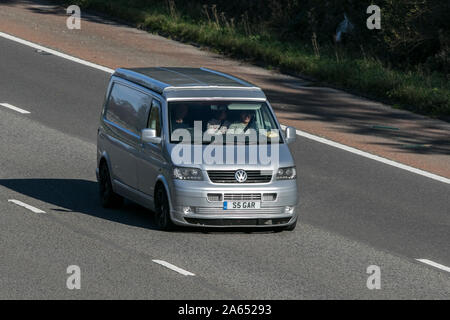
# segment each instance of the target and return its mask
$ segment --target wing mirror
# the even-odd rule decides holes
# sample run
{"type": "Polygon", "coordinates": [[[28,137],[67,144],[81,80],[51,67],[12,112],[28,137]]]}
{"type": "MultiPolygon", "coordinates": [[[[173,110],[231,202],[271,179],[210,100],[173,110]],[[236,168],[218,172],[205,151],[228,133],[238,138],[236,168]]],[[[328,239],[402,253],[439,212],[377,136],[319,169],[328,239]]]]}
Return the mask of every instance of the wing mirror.
{"type": "Polygon", "coordinates": [[[157,137],[156,130],[154,129],[143,129],[141,133],[141,138],[143,143],[147,143],[160,144],[162,139],[160,138],[162,137],[157,137]]]}
{"type": "Polygon", "coordinates": [[[292,127],[287,127],[285,131],[286,143],[289,144],[295,141],[296,137],[296,129],[292,127]]]}

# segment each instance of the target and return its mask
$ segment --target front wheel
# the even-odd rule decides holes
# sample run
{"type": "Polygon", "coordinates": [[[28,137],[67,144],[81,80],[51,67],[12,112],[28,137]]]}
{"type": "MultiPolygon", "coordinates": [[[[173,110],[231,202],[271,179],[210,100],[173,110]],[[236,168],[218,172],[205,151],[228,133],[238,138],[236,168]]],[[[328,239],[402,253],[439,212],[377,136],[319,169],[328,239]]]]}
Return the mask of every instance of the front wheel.
{"type": "Polygon", "coordinates": [[[99,194],[102,206],[105,208],[115,208],[119,207],[123,202],[123,198],[114,192],[112,186],[111,180],[108,167],[106,163],[102,163],[99,169],[99,194]]]}
{"type": "Polygon", "coordinates": [[[174,225],[171,219],[170,214],[170,207],[167,195],[165,190],[163,187],[159,187],[156,191],[155,198],[155,220],[157,228],[160,230],[168,231],[174,229],[174,225]]]}

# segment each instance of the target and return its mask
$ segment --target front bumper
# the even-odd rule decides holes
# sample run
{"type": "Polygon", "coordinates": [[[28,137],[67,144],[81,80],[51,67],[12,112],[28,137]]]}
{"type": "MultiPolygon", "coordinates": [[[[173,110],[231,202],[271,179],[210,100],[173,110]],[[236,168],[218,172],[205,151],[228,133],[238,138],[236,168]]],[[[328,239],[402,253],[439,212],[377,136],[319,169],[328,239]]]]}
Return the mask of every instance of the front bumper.
{"type": "Polygon", "coordinates": [[[298,213],[297,211],[298,197],[296,181],[275,181],[268,184],[248,184],[236,185],[222,184],[224,185],[201,182],[173,180],[171,196],[171,214],[173,222],[178,225],[187,226],[230,227],[258,227],[289,226],[297,220],[298,213]],[[234,210],[223,210],[223,196],[221,201],[212,201],[208,200],[208,193],[219,194],[261,194],[261,202],[260,209],[234,210]],[[264,200],[262,195],[267,193],[277,193],[276,200],[264,200]],[[192,211],[188,212],[183,211],[185,207],[190,207],[192,211]]]}

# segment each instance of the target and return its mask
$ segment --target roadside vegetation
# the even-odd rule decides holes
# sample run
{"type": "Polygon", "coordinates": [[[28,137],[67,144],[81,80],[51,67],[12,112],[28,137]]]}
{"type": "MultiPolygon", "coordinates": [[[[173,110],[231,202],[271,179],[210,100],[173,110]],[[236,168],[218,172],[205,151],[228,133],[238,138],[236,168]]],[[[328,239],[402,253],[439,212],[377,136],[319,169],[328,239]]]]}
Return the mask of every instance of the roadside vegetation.
{"type": "Polygon", "coordinates": [[[372,1],[328,0],[196,0],[189,1],[171,0],[70,0],[70,4],[78,4],[81,8],[97,11],[122,20],[139,28],[179,40],[199,44],[221,53],[291,74],[310,77],[320,83],[341,88],[419,113],[450,120],[450,18],[450,2],[434,0],[380,0],[375,2],[381,9],[381,30],[369,30],[366,26],[366,20],[370,15],[365,12],[372,1]],[[352,27],[347,28],[348,33],[342,33],[340,41],[336,42],[336,32],[344,19],[344,13],[352,27]]]}

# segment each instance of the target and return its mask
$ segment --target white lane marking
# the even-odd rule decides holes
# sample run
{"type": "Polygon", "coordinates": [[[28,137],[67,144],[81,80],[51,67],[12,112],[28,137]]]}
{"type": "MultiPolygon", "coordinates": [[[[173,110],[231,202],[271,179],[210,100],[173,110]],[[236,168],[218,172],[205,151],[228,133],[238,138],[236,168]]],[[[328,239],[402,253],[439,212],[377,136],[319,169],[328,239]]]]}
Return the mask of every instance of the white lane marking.
{"type": "MultiPolygon", "coordinates": [[[[405,170],[435,180],[448,184],[450,184],[450,179],[441,176],[419,169],[391,160],[348,146],[314,135],[308,133],[300,130],[296,130],[296,134],[311,140],[318,142],[356,154],[385,164],[405,170]]],[[[285,124],[280,126],[284,129],[286,128],[285,124]]]]}
{"type": "Polygon", "coordinates": [[[55,50],[48,48],[42,46],[34,43],[14,36],[1,32],[0,33],[0,37],[14,41],[19,43],[33,48],[39,50],[43,51],[62,58],[70,60],[74,62],[88,66],[111,74],[114,73],[114,70],[94,63],[89,62],[85,60],[71,56],[55,50]]]}
{"type": "MultiPolygon", "coordinates": [[[[377,161],[420,175],[445,183],[450,184],[450,179],[422,170],[399,163],[391,160],[362,151],[358,149],[341,144],[318,136],[316,136],[300,130],[296,130],[297,135],[313,140],[317,142],[329,145],[376,161],[377,161]]],[[[115,70],[80,59],[42,46],[2,32],[0,32],[0,37],[8,39],[52,54],[59,57],[63,58],[112,74],[115,70]]],[[[287,126],[281,125],[285,128],[287,126]]]]}
{"type": "Polygon", "coordinates": [[[19,108],[7,103],[0,103],[0,106],[2,106],[9,109],[13,110],[22,114],[29,114],[31,113],[23,109],[19,108]]]}
{"type": "Polygon", "coordinates": [[[166,267],[183,275],[188,276],[195,276],[195,274],[180,268],[165,261],[161,260],[151,260],[154,262],[158,264],[162,265],[166,267]]]}
{"type": "Polygon", "coordinates": [[[35,213],[44,213],[46,212],[39,209],[22,202],[17,200],[13,200],[11,199],[7,201],[10,202],[22,207],[23,207],[35,213]]]}
{"type": "Polygon", "coordinates": [[[429,265],[442,270],[448,272],[450,272],[450,267],[445,266],[440,264],[427,259],[415,259],[418,261],[429,265]]]}

